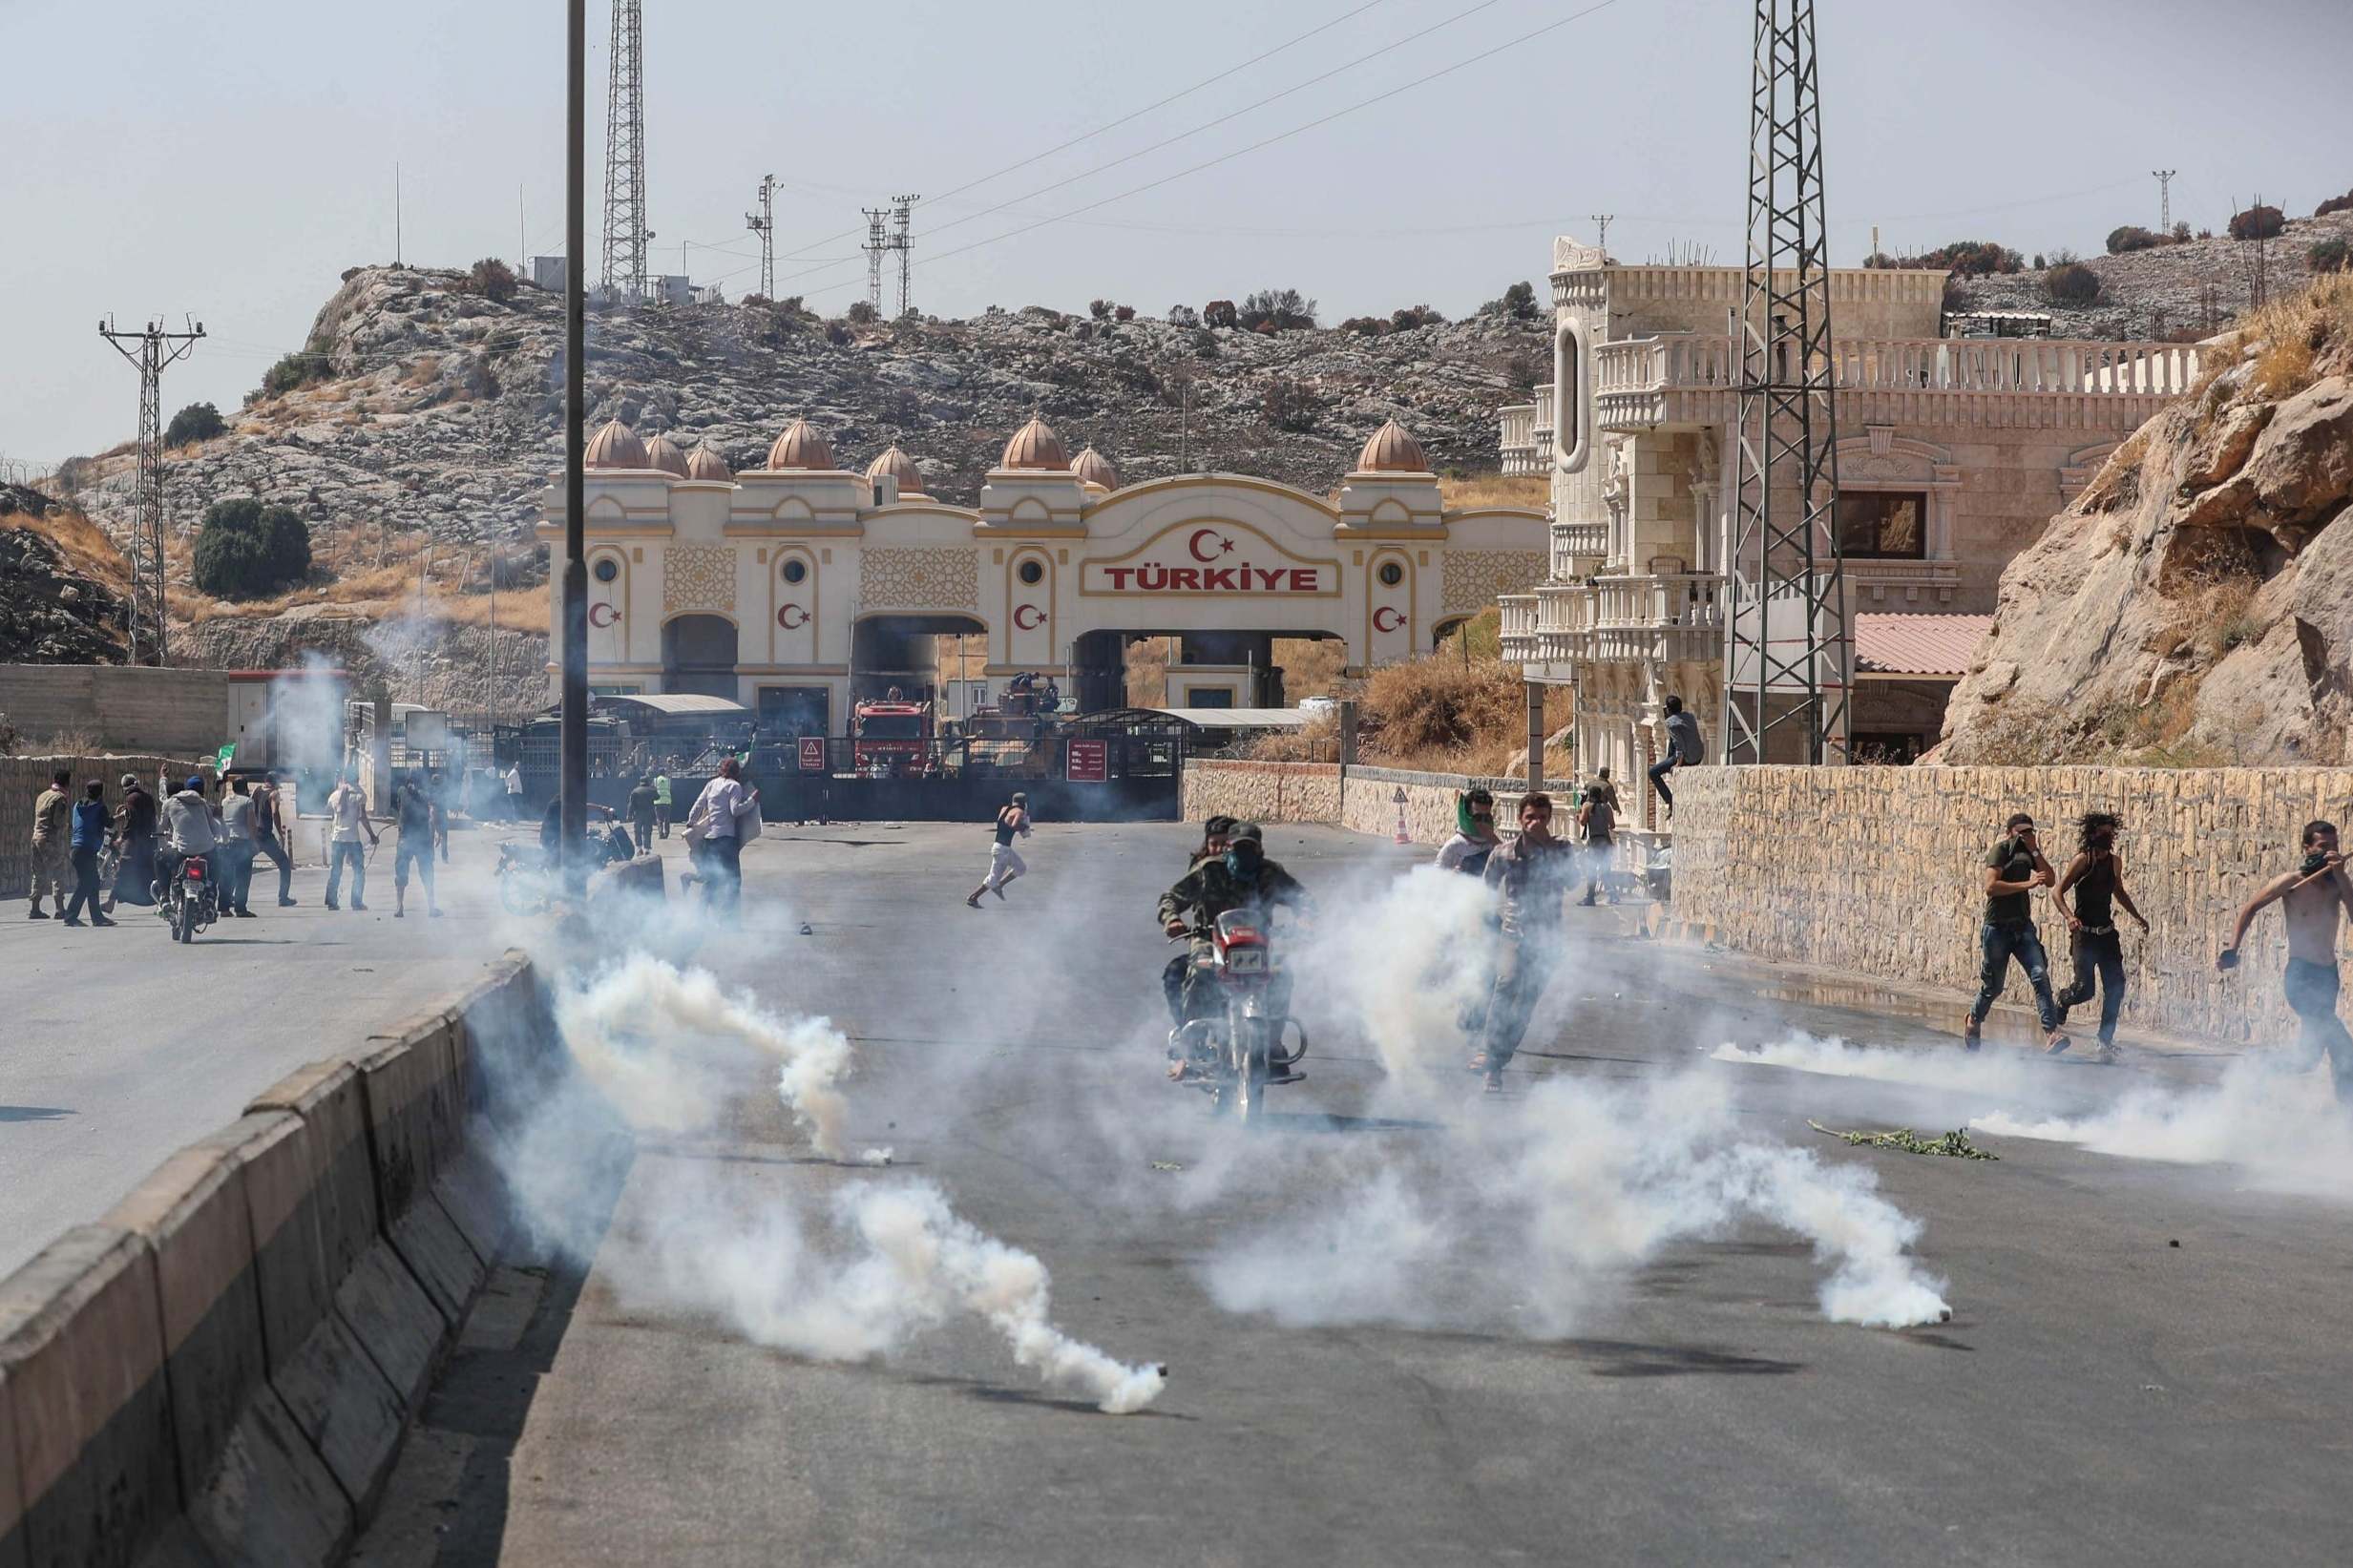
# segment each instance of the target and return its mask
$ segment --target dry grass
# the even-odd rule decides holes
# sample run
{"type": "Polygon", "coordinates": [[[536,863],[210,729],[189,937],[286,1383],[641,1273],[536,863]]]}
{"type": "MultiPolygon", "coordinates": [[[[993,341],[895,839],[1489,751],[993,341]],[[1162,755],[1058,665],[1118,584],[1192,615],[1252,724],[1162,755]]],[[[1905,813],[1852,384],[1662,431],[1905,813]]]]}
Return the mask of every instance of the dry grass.
{"type": "Polygon", "coordinates": [[[111,538],[80,511],[61,502],[40,519],[22,512],[0,513],[0,528],[20,530],[39,535],[54,547],[65,566],[72,572],[92,578],[117,594],[127,593],[130,580],[129,563],[111,538]]]}
{"type": "MultiPolygon", "coordinates": [[[[1524,687],[1518,668],[1492,658],[1465,658],[1452,651],[1377,669],[1361,686],[1360,751],[1367,763],[1428,771],[1497,776],[1525,744],[1524,687]]],[[[1565,686],[1546,691],[1544,728],[1547,735],[1566,726],[1573,717],[1573,696],[1565,686]]]]}
{"type": "Polygon", "coordinates": [[[1283,670],[1285,696],[1293,706],[1305,698],[1336,696],[1340,688],[1347,654],[1346,643],[1331,638],[1276,638],[1272,641],[1272,659],[1283,670]]]}
{"type": "Polygon", "coordinates": [[[2235,362],[2249,345],[2259,345],[2248,385],[2253,394],[2272,401],[2291,396],[2331,370],[2353,362],[2353,273],[2321,275],[2301,290],[2278,297],[2237,318],[2214,358],[2216,366],[2235,362]]]}
{"type": "Polygon", "coordinates": [[[1441,478],[1439,484],[1443,505],[1450,511],[1492,507],[1513,507],[1543,511],[1549,501],[1549,478],[1544,475],[1505,476],[1500,473],[1470,475],[1460,479],[1441,478]]]}
{"type": "Polygon", "coordinates": [[[1329,763],[1338,761],[1339,733],[1336,716],[1323,715],[1313,719],[1298,731],[1265,731],[1249,742],[1243,753],[1248,759],[1258,761],[1329,763]]]}

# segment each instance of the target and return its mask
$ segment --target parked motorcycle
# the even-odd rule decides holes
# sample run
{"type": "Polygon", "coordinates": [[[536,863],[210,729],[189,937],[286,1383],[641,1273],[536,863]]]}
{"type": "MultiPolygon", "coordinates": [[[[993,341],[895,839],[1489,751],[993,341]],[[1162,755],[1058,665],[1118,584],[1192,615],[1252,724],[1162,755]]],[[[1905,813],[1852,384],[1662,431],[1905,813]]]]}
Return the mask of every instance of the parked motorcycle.
{"type": "MultiPolygon", "coordinates": [[[[562,884],[547,854],[536,844],[510,842],[499,845],[500,858],[496,870],[502,905],[512,913],[526,915],[544,911],[557,896],[562,884]]],[[[591,826],[584,832],[591,871],[634,858],[635,848],[625,827],[616,824],[601,827],[591,826]]]]}
{"type": "Polygon", "coordinates": [[[1189,1020],[1173,1033],[1172,1044],[1189,1064],[1183,1081],[1209,1094],[1214,1105],[1247,1127],[1260,1119],[1268,1087],[1305,1080],[1297,1066],[1307,1054],[1308,1038],[1302,1025],[1281,1010],[1287,999],[1267,920],[1253,910],[1229,910],[1191,933],[1210,944],[1202,962],[1214,972],[1225,1006],[1208,1016],[1189,1020]]]}
{"type": "Polygon", "coordinates": [[[206,856],[189,855],[180,864],[169,887],[162,889],[161,911],[167,919],[173,939],[183,944],[193,942],[197,931],[216,922],[220,915],[220,896],[206,856]]]}

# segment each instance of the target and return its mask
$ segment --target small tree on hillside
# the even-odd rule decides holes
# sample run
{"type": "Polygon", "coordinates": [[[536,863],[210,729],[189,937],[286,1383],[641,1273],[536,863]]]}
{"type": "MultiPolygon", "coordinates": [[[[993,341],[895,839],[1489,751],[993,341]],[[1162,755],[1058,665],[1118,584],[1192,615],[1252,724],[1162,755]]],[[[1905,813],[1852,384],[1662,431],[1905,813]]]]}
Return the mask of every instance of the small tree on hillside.
{"type": "Polygon", "coordinates": [[[2314,243],[2307,251],[2307,263],[2314,273],[2346,272],[2353,263],[2353,248],[2344,238],[2332,237],[2314,243]]]}
{"type": "Polygon", "coordinates": [[[1201,322],[1201,315],[1195,308],[1186,304],[1179,303],[1170,306],[1166,314],[1167,323],[1172,326],[1183,327],[1197,327],[1201,322]]]}
{"type": "Polygon", "coordinates": [[[219,502],[209,509],[200,526],[194,553],[194,582],[200,591],[220,598],[246,599],[269,596],[304,580],[312,565],[308,529],[291,510],[282,506],[265,506],[256,498],[243,497],[219,502]]]}
{"type": "Polygon", "coordinates": [[[483,258],[473,264],[464,286],[466,291],[503,304],[517,293],[519,283],[515,274],[504,261],[494,258],[483,258]]]}
{"type": "Polygon", "coordinates": [[[2079,306],[2091,304],[2097,301],[2102,290],[2098,275],[2081,261],[2068,261],[2048,269],[2043,276],[2043,287],[2049,300],[2056,303],[2079,306]]]}
{"type": "Polygon", "coordinates": [[[1238,312],[1234,303],[1229,300],[1213,300],[1206,305],[1202,313],[1203,324],[1209,328],[1230,328],[1238,325],[1238,312]]]}
{"type": "Polygon", "coordinates": [[[1294,433],[1308,433],[1315,429],[1320,409],[1320,402],[1309,387],[1296,380],[1277,379],[1270,383],[1262,398],[1262,409],[1269,424],[1278,429],[1294,433]]]}
{"type": "Polygon", "coordinates": [[[1534,291],[1530,282],[1523,281],[1509,285],[1503,293],[1501,303],[1504,314],[1521,319],[1532,318],[1536,313],[1534,291]]]}
{"type": "Polygon", "coordinates": [[[2147,228],[2135,225],[2122,225],[2111,231],[2106,240],[2107,254],[2115,255],[2153,248],[2165,242],[2164,237],[2147,228]]]}
{"type": "Polygon", "coordinates": [[[2278,236],[2284,227],[2284,216],[2277,206],[2258,203],[2235,215],[2229,223],[2228,231],[2232,239],[2241,240],[2267,239],[2278,236]]]}
{"type": "Polygon", "coordinates": [[[861,300],[852,303],[845,312],[845,319],[851,324],[856,325],[872,325],[879,320],[878,312],[869,302],[861,300]]]}
{"type": "Polygon", "coordinates": [[[1257,290],[1245,298],[1238,310],[1238,324],[1250,330],[1271,329],[1276,332],[1314,327],[1317,303],[1293,288],[1257,290]]]}
{"type": "Polygon", "coordinates": [[[213,403],[205,402],[188,405],[176,413],[164,431],[163,440],[166,447],[178,447],[217,438],[226,432],[226,423],[213,403]]]}
{"type": "Polygon", "coordinates": [[[2353,191],[2346,194],[2327,199],[2319,203],[2314,212],[2314,217],[2321,218],[2342,211],[2353,211],[2353,191]]]}

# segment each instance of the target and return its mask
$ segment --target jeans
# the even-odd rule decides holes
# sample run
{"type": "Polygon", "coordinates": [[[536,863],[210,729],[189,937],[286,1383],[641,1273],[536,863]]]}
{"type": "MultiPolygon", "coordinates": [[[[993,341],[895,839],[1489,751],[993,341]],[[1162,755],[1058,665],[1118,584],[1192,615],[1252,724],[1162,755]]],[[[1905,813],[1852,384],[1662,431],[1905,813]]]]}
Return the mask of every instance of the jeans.
{"type": "Polygon", "coordinates": [[[2112,1046],[2124,998],[2125,977],[2120,933],[2112,927],[2103,932],[2080,930],[2071,939],[2073,976],[2068,987],[2056,996],[2061,1014],[2090,1000],[2097,989],[2102,1001],[2098,1038],[2103,1046],[2112,1046]]]}
{"type": "Polygon", "coordinates": [[[1667,776],[1680,764],[1680,759],[1670,754],[1668,758],[1664,759],[1648,769],[1647,776],[1665,805],[1671,811],[1674,799],[1667,783],[1667,776]]]}
{"type": "Polygon", "coordinates": [[[2008,962],[2014,955],[2031,984],[2043,1030],[2049,1032],[2059,1028],[2063,1018],[2050,987],[2047,951],[2032,924],[1999,924],[1987,922],[1981,926],[1981,990],[1969,1014],[1972,1025],[1981,1024],[2005,988],[2008,962]]]}
{"type": "Polygon", "coordinates": [[[242,912],[246,910],[255,855],[250,844],[223,845],[217,852],[217,859],[222,872],[221,893],[224,912],[231,910],[242,912]]]}
{"type": "Polygon", "coordinates": [[[710,906],[731,911],[741,909],[742,876],[740,863],[742,841],[734,835],[713,836],[706,841],[704,870],[710,881],[708,889],[710,906]]]}
{"type": "Polygon", "coordinates": [[[652,819],[643,819],[633,822],[635,852],[641,855],[654,853],[655,827],[652,819]]]}
{"type": "Polygon", "coordinates": [[[2300,1020],[2300,1056],[2307,1068],[2324,1053],[2329,1058],[2339,1100],[2353,1099],[2353,1037],[2337,1013],[2340,985],[2339,972],[2334,964],[2317,964],[2291,958],[2286,967],[2282,984],[2288,1004],[2300,1020]]]}
{"type": "Polygon", "coordinates": [[[1527,934],[1506,934],[1498,946],[1494,978],[1484,1020],[1483,1044],[1489,1072],[1499,1072],[1518,1051],[1547,981],[1557,951],[1551,931],[1527,934]]]}
{"type": "Polygon", "coordinates": [[[329,907],[335,906],[339,895],[343,874],[347,865],[351,873],[351,899],[355,908],[364,905],[364,891],[367,873],[364,847],[360,843],[337,841],[330,845],[330,868],[325,898],[329,907]]]}
{"type": "MultiPolygon", "coordinates": [[[[292,870],[292,861],[286,849],[273,834],[258,838],[255,842],[256,858],[267,858],[277,866],[279,876],[278,897],[281,903],[290,902],[290,886],[292,870]]],[[[250,875],[250,865],[247,869],[250,875]]]]}
{"type": "Polygon", "coordinates": [[[1583,855],[1587,867],[1584,903],[1592,904],[1603,887],[1614,856],[1614,843],[1612,838],[1606,837],[1596,840],[1588,838],[1583,855]]]}
{"type": "Polygon", "coordinates": [[[61,912],[64,919],[77,919],[85,908],[94,919],[100,918],[97,863],[98,850],[93,847],[70,849],[70,864],[74,879],[74,888],[71,901],[62,906],[61,912]]]}

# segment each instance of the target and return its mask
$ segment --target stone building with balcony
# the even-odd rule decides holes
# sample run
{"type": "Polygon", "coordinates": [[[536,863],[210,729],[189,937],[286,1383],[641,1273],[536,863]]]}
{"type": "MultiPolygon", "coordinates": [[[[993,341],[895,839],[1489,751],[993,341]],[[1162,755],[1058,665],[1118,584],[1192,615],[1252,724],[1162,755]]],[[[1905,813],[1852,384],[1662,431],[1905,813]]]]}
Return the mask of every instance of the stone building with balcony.
{"type": "MultiPolygon", "coordinates": [[[[1502,651],[1535,681],[1576,687],[1576,761],[1581,777],[1607,764],[1621,783],[1635,838],[1662,833],[1664,817],[1643,773],[1661,751],[1665,697],[1680,694],[1719,757],[1723,726],[1723,574],[1736,504],[1735,445],[1744,275],[1739,266],[1619,265],[1594,247],[1565,238],[1555,240],[1551,283],[1556,319],[1553,383],[1501,415],[1505,472],[1550,472],[1548,580],[1502,601],[1502,651]]],[[[1990,621],[2001,570],[2092,476],[2113,448],[2195,377],[2196,349],[2182,345],[1941,336],[1944,272],[1835,268],[1830,279],[1839,491],[1834,508],[1858,652],[1851,724],[1858,756],[1904,761],[1934,742],[1969,648],[1990,621]]]]}

